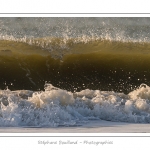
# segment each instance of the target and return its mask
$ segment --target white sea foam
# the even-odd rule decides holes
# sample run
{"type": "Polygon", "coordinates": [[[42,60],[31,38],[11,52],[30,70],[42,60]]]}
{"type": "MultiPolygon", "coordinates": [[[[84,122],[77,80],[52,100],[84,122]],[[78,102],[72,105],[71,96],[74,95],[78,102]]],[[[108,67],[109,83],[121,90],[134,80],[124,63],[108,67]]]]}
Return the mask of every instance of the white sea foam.
{"type": "Polygon", "coordinates": [[[132,20],[129,18],[123,18],[125,19],[119,18],[79,18],[12,18],[0,18],[0,40],[6,40],[27,43],[33,45],[39,46],[44,49],[48,49],[50,52],[56,49],[64,50],[69,49],[69,43],[71,39],[73,43],[87,43],[92,41],[103,40],[115,41],[128,42],[150,42],[149,25],[150,21],[149,18],[132,18],[132,20]],[[54,38],[59,38],[62,39],[58,42],[53,42],[54,38]]]}
{"type": "Polygon", "coordinates": [[[107,91],[91,90],[87,89],[80,92],[74,93],[69,92],[65,90],[53,87],[51,84],[46,84],[45,91],[35,92],[25,90],[19,91],[10,91],[9,89],[0,91],[0,126],[38,126],[43,127],[48,126],[52,127],[63,126],[67,126],[78,125],[89,120],[94,119],[100,119],[112,121],[126,122],[143,123],[150,123],[150,101],[149,99],[150,87],[146,85],[145,86],[141,85],[137,90],[133,91],[127,95],[120,93],[111,92],[107,91]]]}

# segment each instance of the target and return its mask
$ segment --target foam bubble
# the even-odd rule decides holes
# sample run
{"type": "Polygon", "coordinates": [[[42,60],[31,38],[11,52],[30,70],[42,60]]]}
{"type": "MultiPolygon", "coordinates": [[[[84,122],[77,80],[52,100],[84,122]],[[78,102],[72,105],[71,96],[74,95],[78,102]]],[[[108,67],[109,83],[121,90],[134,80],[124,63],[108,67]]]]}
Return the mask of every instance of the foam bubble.
{"type": "Polygon", "coordinates": [[[131,122],[138,123],[150,123],[150,115],[149,94],[149,86],[141,86],[137,90],[133,91],[127,95],[122,93],[118,93],[106,91],[94,90],[86,89],[76,93],[72,93],[62,89],[57,88],[50,84],[45,84],[45,91],[34,92],[25,90],[19,91],[10,91],[9,89],[0,91],[0,126],[38,126],[43,127],[47,126],[51,127],[64,126],[68,126],[77,125],[81,123],[87,122],[89,120],[97,119],[101,119],[111,121],[131,122]]]}
{"type": "Polygon", "coordinates": [[[145,84],[141,84],[139,88],[134,91],[130,92],[129,95],[131,99],[135,100],[139,98],[145,99],[149,99],[150,101],[150,87],[145,84]]]}

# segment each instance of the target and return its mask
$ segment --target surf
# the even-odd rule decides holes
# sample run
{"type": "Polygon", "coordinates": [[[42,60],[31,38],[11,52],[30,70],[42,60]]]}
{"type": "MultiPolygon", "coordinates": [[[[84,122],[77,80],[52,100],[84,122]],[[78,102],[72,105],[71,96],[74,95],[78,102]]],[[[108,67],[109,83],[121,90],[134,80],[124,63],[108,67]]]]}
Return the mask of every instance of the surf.
{"type": "MultiPolygon", "coordinates": [[[[29,90],[36,90],[43,89],[43,85],[45,84],[45,81],[50,82],[55,86],[68,90],[73,91],[78,91],[87,88],[92,89],[96,89],[112,91],[112,90],[117,92],[121,91],[127,93],[134,89],[138,86],[143,83],[149,84],[149,62],[150,58],[149,49],[149,43],[111,41],[100,39],[102,40],[94,40],[92,39],[87,42],[75,39],[71,39],[67,40],[63,43],[64,39],[48,38],[48,44],[44,47],[39,44],[43,39],[34,39],[38,41],[32,43],[25,42],[20,41],[6,40],[1,40],[0,43],[0,71],[3,74],[0,74],[1,80],[1,89],[4,89],[8,86],[12,90],[24,89],[29,90]],[[50,42],[53,47],[53,50],[49,48],[50,42]],[[62,43],[67,45],[62,48],[62,43]]],[[[46,42],[45,37],[42,41],[46,42]]]]}
{"type": "Polygon", "coordinates": [[[87,123],[91,120],[104,120],[116,122],[120,122],[145,123],[150,123],[149,114],[149,99],[150,87],[146,85],[142,85],[138,88],[128,94],[114,92],[112,91],[107,91],[93,90],[87,89],[77,92],[73,93],[69,91],[55,87],[51,84],[47,83],[44,91],[34,91],[24,90],[12,91],[8,89],[4,90],[0,90],[0,99],[1,103],[0,108],[0,126],[3,127],[28,127],[32,126],[37,127],[45,127],[74,126],[78,126],[87,123]]]}
{"type": "Polygon", "coordinates": [[[27,126],[34,127],[45,127],[80,126],[92,120],[103,120],[120,122],[149,123],[149,96],[150,74],[149,66],[150,60],[150,53],[149,20],[140,22],[136,19],[125,18],[126,22],[120,18],[116,19],[88,18],[87,19],[75,18],[70,20],[66,18],[58,19],[43,18],[30,18],[2,18],[0,24],[0,88],[0,126],[23,127],[27,126]],[[79,25],[76,21],[80,21],[79,25]],[[67,23],[63,21],[68,21],[67,23]]]}

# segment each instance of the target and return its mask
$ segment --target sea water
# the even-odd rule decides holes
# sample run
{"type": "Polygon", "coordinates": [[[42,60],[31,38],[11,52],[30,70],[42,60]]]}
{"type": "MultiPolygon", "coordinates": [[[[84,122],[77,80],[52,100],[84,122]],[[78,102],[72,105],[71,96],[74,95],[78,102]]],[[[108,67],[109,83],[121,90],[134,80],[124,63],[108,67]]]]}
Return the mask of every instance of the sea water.
{"type": "Polygon", "coordinates": [[[70,126],[76,126],[82,123],[88,123],[89,120],[102,120],[122,122],[149,123],[150,121],[150,71],[149,67],[150,59],[150,36],[149,32],[150,26],[150,18],[100,18],[0,18],[0,108],[0,126],[34,126],[47,127],[70,126]]]}

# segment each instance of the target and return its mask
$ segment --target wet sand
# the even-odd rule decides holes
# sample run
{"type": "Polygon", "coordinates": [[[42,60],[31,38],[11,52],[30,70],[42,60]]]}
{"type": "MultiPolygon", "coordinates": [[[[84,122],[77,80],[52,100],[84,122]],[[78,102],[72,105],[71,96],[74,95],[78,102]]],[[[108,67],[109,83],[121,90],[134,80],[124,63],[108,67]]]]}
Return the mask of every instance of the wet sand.
{"type": "Polygon", "coordinates": [[[80,124],[76,126],[62,127],[64,126],[56,127],[57,128],[46,127],[42,128],[44,127],[1,127],[0,129],[0,133],[150,133],[150,125],[148,124],[140,124],[128,123],[118,122],[114,122],[99,120],[95,120],[84,124],[80,124]]]}

